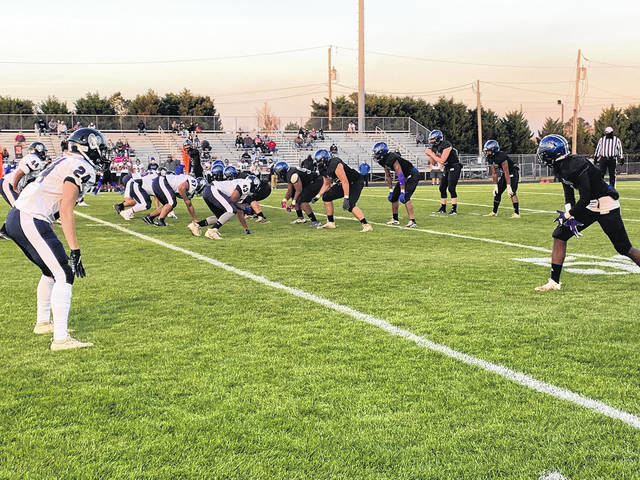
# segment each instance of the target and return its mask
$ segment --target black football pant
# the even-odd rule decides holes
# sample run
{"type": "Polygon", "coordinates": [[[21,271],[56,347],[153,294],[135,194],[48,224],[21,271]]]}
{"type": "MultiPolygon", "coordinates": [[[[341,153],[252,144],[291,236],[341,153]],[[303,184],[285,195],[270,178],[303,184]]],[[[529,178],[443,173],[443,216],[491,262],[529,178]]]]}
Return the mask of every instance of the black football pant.
{"type": "Polygon", "coordinates": [[[616,157],[602,157],[598,162],[603,180],[608,169],[609,175],[609,184],[615,187],[616,177],[616,157]]]}

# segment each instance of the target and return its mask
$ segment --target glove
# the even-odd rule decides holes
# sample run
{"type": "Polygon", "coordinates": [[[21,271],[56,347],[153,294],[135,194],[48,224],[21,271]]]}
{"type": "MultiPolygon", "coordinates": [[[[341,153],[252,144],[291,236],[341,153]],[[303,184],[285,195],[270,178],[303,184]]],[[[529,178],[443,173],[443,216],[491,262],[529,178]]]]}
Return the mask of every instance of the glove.
{"type": "Polygon", "coordinates": [[[79,249],[71,250],[70,255],[72,270],[75,276],[81,278],[85,277],[86,273],[83,264],[82,265],[81,253],[79,249]]]}
{"type": "Polygon", "coordinates": [[[283,209],[287,209],[287,202],[286,200],[282,200],[281,205],[283,209]]]}
{"type": "Polygon", "coordinates": [[[507,185],[507,189],[506,187],[507,192],[510,197],[513,197],[515,194],[512,189],[511,185],[507,185]]]}
{"type": "Polygon", "coordinates": [[[399,197],[399,201],[404,204],[406,203],[405,194],[405,192],[401,192],[399,197]]]}
{"type": "Polygon", "coordinates": [[[287,206],[286,209],[287,212],[291,212],[294,208],[293,206],[287,206]]]}
{"type": "Polygon", "coordinates": [[[578,227],[584,226],[573,217],[567,213],[563,211],[557,210],[558,216],[553,222],[558,222],[560,226],[564,226],[569,229],[574,236],[579,237],[583,235],[578,231],[578,227]]]}
{"type": "Polygon", "coordinates": [[[388,198],[387,196],[388,201],[392,202],[393,190],[394,189],[390,189],[389,191],[388,198]]]}
{"type": "Polygon", "coordinates": [[[248,206],[244,207],[243,206],[243,210],[246,215],[251,215],[253,210],[252,211],[252,207],[248,206]]]}
{"type": "Polygon", "coordinates": [[[348,197],[344,197],[342,206],[343,210],[348,211],[350,210],[350,202],[348,197]]]}
{"type": "Polygon", "coordinates": [[[621,166],[624,165],[625,161],[625,159],[623,158],[619,158],[617,163],[621,166]]]}
{"type": "Polygon", "coordinates": [[[296,200],[294,199],[292,199],[291,206],[294,207],[296,206],[296,200]]]}
{"type": "Polygon", "coordinates": [[[245,234],[250,235],[248,234],[252,234],[251,233],[249,229],[245,229],[245,234]]]}
{"type": "Polygon", "coordinates": [[[311,201],[311,203],[315,203],[319,200],[319,196],[314,196],[311,201]]]}
{"type": "Polygon", "coordinates": [[[498,193],[498,188],[497,184],[494,184],[493,190],[493,194],[495,197],[498,193]]]}

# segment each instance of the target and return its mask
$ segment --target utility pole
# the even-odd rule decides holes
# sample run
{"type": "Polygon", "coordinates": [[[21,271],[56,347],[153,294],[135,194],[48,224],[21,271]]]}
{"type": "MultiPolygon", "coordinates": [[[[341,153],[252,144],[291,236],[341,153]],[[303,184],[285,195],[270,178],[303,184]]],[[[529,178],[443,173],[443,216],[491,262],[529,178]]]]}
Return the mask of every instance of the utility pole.
{"type": "Polygon", "coordinates": [[[561,99],[557,100],[557,104],[561,106],[561,122],[564,129],[564,104],[561,99]]]}
{"type": "Polygon", "coordinates": [[[572,136],[572,153],[577,155],[577,130],[578,110],[579,92],[580,70],[581,50],[579,49],[577,54],[576,73],[575,89],[574,106],[573,113],[572,136]]]}
{"type": "Polygon", "coordinates": [[[365,82],[364,59],[364,0],[359,0],[359,38],[358,61],[358,132],[362,134],[365,130],[365,82]]]}
{"type": "Polygon", "coordinates": [[[331,59],[332,49],[331,45],[328,49],[328,129],[331,130],[332,118],[332,64],[331,59]]]}
{"type": "Polygon", "coordinates": [[[476,82],[477,110],[477,114],[478,136],[478,152],[479,158],[482,154],[483,143],[482,134],[482,127],[481,112],[482,104],[481,106],[480,86],[480,82],[478,79],[476,82]]]}

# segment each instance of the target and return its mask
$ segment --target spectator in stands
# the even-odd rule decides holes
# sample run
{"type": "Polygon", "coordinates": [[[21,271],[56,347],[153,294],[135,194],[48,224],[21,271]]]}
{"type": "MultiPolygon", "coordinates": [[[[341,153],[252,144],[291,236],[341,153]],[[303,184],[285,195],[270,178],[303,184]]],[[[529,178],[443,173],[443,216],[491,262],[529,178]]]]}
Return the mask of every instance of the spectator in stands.
{"type": "Polygon", "coordinates": [[[304,144],[304,142],[303,138],[301,134],[298,134],[294,140],[294,144],[297,148],[302,149],[304,144]]]}
{"type": "Polygon", "coordinates": [[[300,126],[298,131],[298,135],[301,135],[303,138],[306,134],[306,133],[303,127],[301,126],[300,126]]]}
{"type": "Polygon", "coordinates": [[[271,139],[267,142],[267,144],[266,145],[270,153],[275,153],[277,149],[276,148],[276,142],[271,139]]]}
{"type": "Polygon", "coordinates": [[[263,143],[262,139],[259,134],[256,134],[256,135],[253,140],[256,148],[262,148],[262,143],[263,143]]]}
{"type": "Polygon", "coordinates": [[[78,121],[77,120],[72,129],[73,130],[77,130],[81,128],[82,127],[80,122],[78,121]]]}
{"type": "Polygon", "coordinates": [[[37,122],[36,126],[37,130],[39,136],[47,133],[47,125],[44,119],[40,118],[37,122]]]}
{"type": "Polygon", "coordinates": [[[310,133],[309,135],[310,139],[311,137],[315,142],[318,138],[315,127],[313,128],[310,133]]]}
{"type": "Polygon", "coordinates": [[[350,133],[355,133],[356,126],[354,122],[352,121],[350,121],[348,125],[348,129],[347,132],[350,133]]]}
{"type": "Polygon", "coordinates": [[[186,137],[188,134],[188,132],[185,125],[183,121],[180,121],[179,126],[179,130],[180,134],[182,137],[186,137]]]}
{"type": "Polygon", "coordinates": [[[115,152],[117,156],[124,156],[124,143],[121,138],[119,138],[115,145],[115,152]]]}
{"type": "Polygon", "coordinates": [[[17,135],[15,137],[15,143],[18,145],[24,145],[24,144],[26,141],[25,137],[22,131],[19,131],[17,135]]]}
{"type": "Polygon", "coordinates": [[[313,157],[309,154],[301,163],[301,168],[303,168],[311,171],[315,170],[315,163],[313,157]]]}
{"type": "Polygon", "coordinates": [[[416,145],[424,144],[425,143],[425,139],[423,133],[421,132],[419,132],[416,137],[416,145]]]}
{"type": "Polygon", "coordinates": [[[48,124],[49,128],[49,132],[50,134],[54,134],[57,133],[57,124],[56,120],[52,118],[49,122],[48,124]]]}
{"type": "Polygon", "coordinates": [[[60,144],[62,153],[64,154],[67,150],[68,152],[68,143],[67,138],[66,136],[62,138],[62,140],[60,144]]]}
{"type": "Polygon", "coordinates": [[[211,152],[212,148],[210,143],[207,139],[203,139],[201,143],[201,148],[203,152],[211,152]]]}
{"type": "Polygon", "coordinates": [[[202,146],[201,145],[200,139],[199,139],[197,134],[196,134],[193,140],[193,144],[196,149],[198,149],[202,146]]]}
{"type": "Polygon", "coordinates": [[[203,132],[200,126],[199,127],[199,123],[196,123],[195,126],[195,133],[201,133],[203,132]]]}
{"type": "Polygon", "coordinates": [[[125,157],[129,157],[130,155],[130,151],[131,149],[129,143],[127,139],[125,139],[124,142],[123,146],[124,154],[125,157]]]}
{"type": "Polygon", "coordinates": [[[58,133],[59,137],[63,137],[67,135],[67,127],[65,122],[63,121],[62,120],[58,126],[58,133]]]}
{"type": "Polygon", "coordinates": [[[244,138],[243,141],[243,146],[245,149],[250,148],[252,149],[254,147],[254,143],[252,138],[247,134],[244,138]]]}
{"type": "Polygon", "coordinates": [[[336,144],[334,143],[333,142],[329,149],[330,154],[333,156],[338,154],[338,148],[336,144]]]}
{"type": "Polygon", "coordinates": [[[156,161],[155,157],[150,157],[150,160],[148,164],[147,170],[150,171],[154,171],[158,170],[159,166],[157,161],[156,161]]]}
{"type": "Polygon", "coordinates": [[[239,133],[238,132],[236,136],[235,143],[236,149],[240,149],[244,148],[244,141],[242,135],[239,133]]]}
{"type": "Polygon", "coordinates": [[[192,122],[189,123],[188,129],[188,133],[192,135],[195,131],[196,130],[195,125],[192,120],[192,122]]]}
{"type": "Polygon", "coordinates": [[[3,164],[9,162],[9,153],[6,147],[3,147],[2,150],[2,160],[3,164]]]}
{"type": "Polygon", "coordinates": [[[137,125],[138,133],[138,135],[146,135],[146,125],[142,118],[140,119],[137,125]]]}
{"type": "Polygon", "coordinates": [[[174,160],[172,155],[170,153],[167,157],[167,162],[166,160],[165,168],[170,172],[175,172],[175,160],[174,160]]]}
{"type": "Polygon", "coordinates": [[[251,157],[251,156],[248,151],[249,150],[245,150],[241,156],[240,158],[241,162],[246,162],[250,161],[251,157]]]}
{"type": "Polygon", "coordinates": [[[322,128],[321,127],[318,131],[318,139],[322,141],[326,140],[325,139],[324,132],[322,128]]]}
{"type": "Polygon", "coordinates": [[[175,119],[174,119],[171,124],[171,132],[173,133],[177,133],[179,132],[178,127],[178,125],[175,119]]]}

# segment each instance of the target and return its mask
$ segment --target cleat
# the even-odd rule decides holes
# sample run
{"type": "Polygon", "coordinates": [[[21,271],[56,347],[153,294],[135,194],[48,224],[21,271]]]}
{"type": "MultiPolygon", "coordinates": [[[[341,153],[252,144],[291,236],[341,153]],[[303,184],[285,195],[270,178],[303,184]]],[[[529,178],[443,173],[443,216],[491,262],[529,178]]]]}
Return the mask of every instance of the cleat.
{"type": "Polygon", "coordinates": [[[409,228],[417,228],[417,223],[415,221],[411,221],[404,227],[409,228]]]}
{"type": "Polygon", "coordinates": [[[205,237],[216,240],[222,240],[222,238],[216,228],[211,228],[205,233],[205,237]]]}
{"type": "Polygon", "coordinates": [[[5,224],[3,224],[1,228],[0,226],[0,240],[9,240],[10,238],[7,233],[5,224]]]}
{"type": "Polygon", "coordinates": [[[90,205],[83,199],[82,201],[78,202],[77,206],[87,207],[90,205]]]}
{"type": "Polygon", "coordinates": [[[200,236],[200,227],[197,223],[193,222],[189,224],[188,223],[187,227],[191,232],[193,236],[200,236]]]}
{"type": "Polygon", "coordinates": [[[125,209],[119,204],[114,204],[113,207],[115,211],[117,214],[121,214],[121,212],[125,209]]]}
{"type": "Polygon", "coordinates": [[[164,218],[158,218],[154,220],[153,224],[158,227],[166,227],[167,225],[164,218]]]}
{"type": "Polygon", "coordinates": [[[386,221],[386,225],[399,225],[400,223],[399,221],[392,218],[387,223],[386,221]]]}
{"type": "Polygon", "coordinates": [[[146,215],[142,220],[148,224],[152,225],[154,224],[154,220],[153,219],[150,215],[146,215]]]}
{"type": "Polygon", "coordinates": [[[441,208],[441,209],[438,210],[433,212],[433,214],[446,214],[446,210],[441,208]]]}
{"type": "Polygon", "coordinates": [[[535,291],[545,291],[560,290],[561,288],[561,283],[558,283],[551,279],[549,279],[549,281],[544,285],[535,288],[535,291]]]}
{"type": "Polygon", "coordinates": [[[520,214],[514,212],[511,216],[511,218],[521,218],[520,214]]]}
{"type": "Polygon", "coordinates": [[[319,228],[321,226],[321,222],[319,221],[315,221],[311,223],[311,226],[315,228],[319,228]]]}
{"type": "Polygon", "coordinates": [[[457,215],[457,210],[452,210],[448,212],[448,215],[457,215]]]}
{"type": "Polygon", "coordinates": [[[65,340],[61,342],[56,341],[52,341],[50,348],[53,351],[70,350],[68,349],[84,348],[93,346],[93,343],[87,342],[81,342],[69,336],[65,340]]]}
{"type": "Polygon", "coordinates": [[[259,216],[256,218],[256,222],[259,223],[268,223],[268,220],[264,217],[259,217],[259,216]]]}
{"type": "Polygon", "coordinates": [[[317,227],[319,229],[333,229],[337,228],[335,222],[326,222],[326,223],[317,227]]]}
{"type": "Polygon", "coordinates": [[[120,212],[119,213],[121,217],[128,221],[132,219],[134,215],[134,211],[133,213],[132,209],[125,209],[127,210],[123,210],[120,212]]]}
{"type": "Polygon", "coordinates": [[[178,218],[174,212],[173,211],[171,212],[167,215],[167,218],[177,219],[175,220],[179,219],[178,218]]]}
{"type": "Polygon", "coordinates": [[[493,211],[489,213],[482,216],[489,217],[494,217],[499,215],[493,211]]]}
{"type": "Polygon", "coordinates": [[[302,224],[306,222],[307,221],[306,219],[302,217],[299,217],[290,223],[293,224],[302,224]]]}
{"type": "Polygon", "coordinates": [[[368,232],[373,231],[373,228],[371,224],[365,223],[364,225],[363,223],[363,227],[361,231],[362,232],[368,232]]]}
{"type": "Polygon", "coordinates": [[[53,332],[53,323],[49,322],[45,322],[47,323],[38,323],[34,326],[33,333],[36,334],[40,335],[45,334],[52,334],[53,332]]]}

